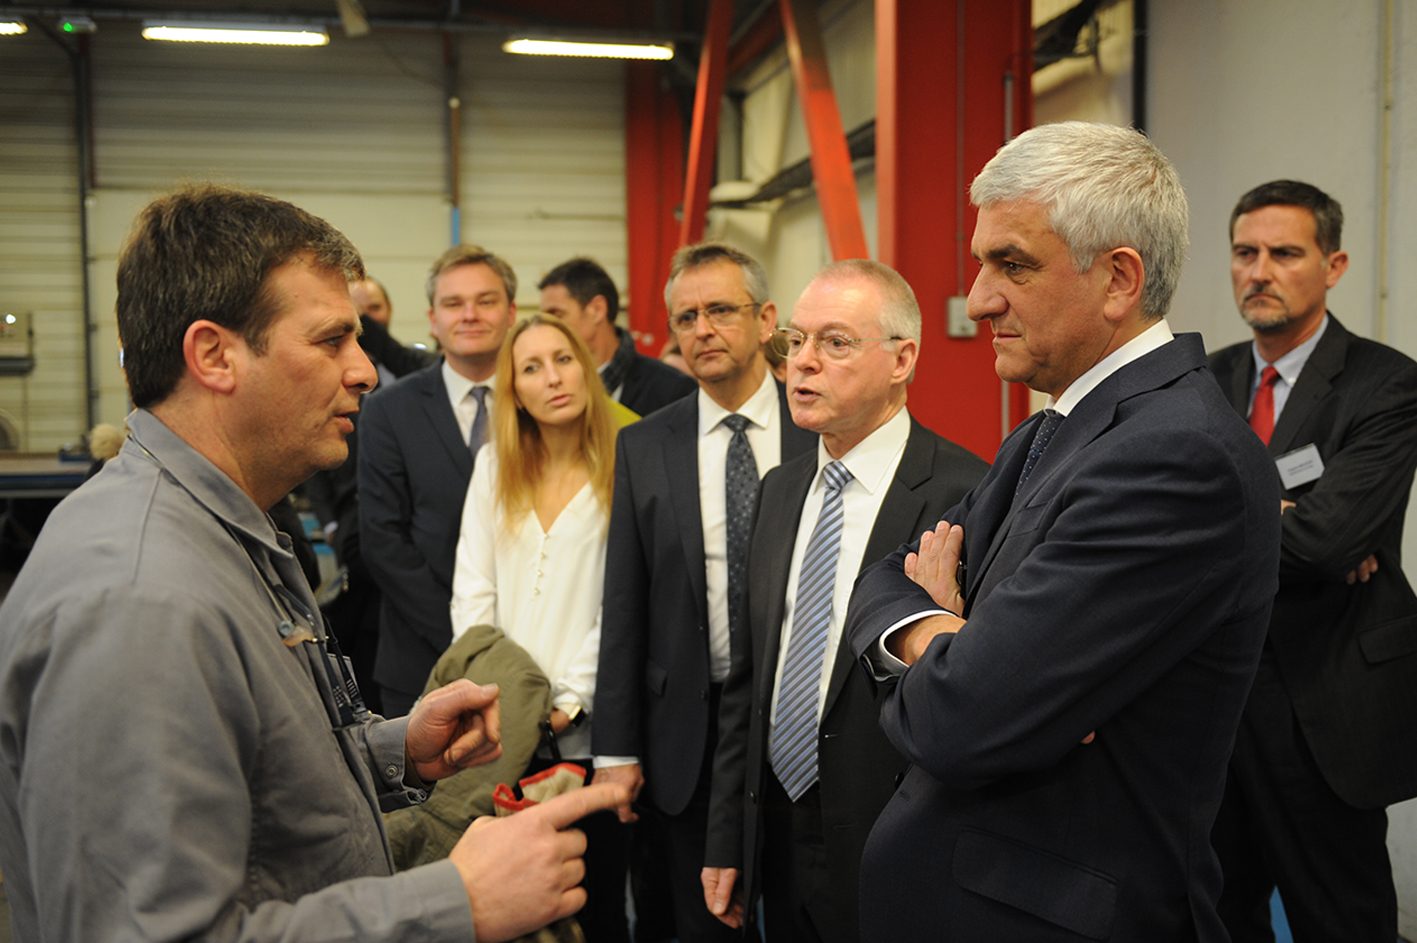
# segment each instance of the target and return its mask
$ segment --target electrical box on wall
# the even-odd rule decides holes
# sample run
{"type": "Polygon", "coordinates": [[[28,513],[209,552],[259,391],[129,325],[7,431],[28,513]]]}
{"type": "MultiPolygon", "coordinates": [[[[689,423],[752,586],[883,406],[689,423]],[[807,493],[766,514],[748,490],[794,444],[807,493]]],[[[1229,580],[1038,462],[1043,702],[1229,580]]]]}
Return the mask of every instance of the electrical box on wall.
{"type": "Polygon", "coordinates": [[[969,319],[967,312],[967,299],[963,296],[953,296],[948,299],[947,308],[947,336],[951,338],[972,338],[977,335],[978,327],[977,323],[969,319]]]}
{"type": "Polygon", "coordinates": [[[32,313],[15,311],[0,306],[0,375],[28,375],[34,369],[32,319],[32,313]]]}

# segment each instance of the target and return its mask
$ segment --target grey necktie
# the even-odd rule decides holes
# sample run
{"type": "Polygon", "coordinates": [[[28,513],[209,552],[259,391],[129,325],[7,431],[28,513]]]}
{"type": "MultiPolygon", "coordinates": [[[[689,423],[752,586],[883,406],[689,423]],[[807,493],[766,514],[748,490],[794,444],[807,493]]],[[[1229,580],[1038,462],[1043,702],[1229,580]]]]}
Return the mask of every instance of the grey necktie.
{"type": "Polygon", "coordinates": [[[1036,430],[1028,451],[1016,488],[1015,495],[1020,492],[1065,417],[1055,410],[1047,409],[1036,430]]]}
{"type": "Polygon", "coordinates": [[[777,695],[777,702],[769,739],[769,757],[773,770],[790,799],[795,801],[818,779],[817,728],[821,677],[832,610],[843,518],[842,489],[853,479],[851,473],[839,462],[833,461],[824,468],[825,492],[821,512],[807,544],[799,574],[790,640],[777,695]]]}
{"type": "Polygon", "coordinates": [[[726,544],[728,607],[730,637],[738,637],[741,626],[741,612],[746,584],[746,563],[753,513],[759,485],[759,478],[754,454],[745,433],[749,420],[742,415],[730,414],[721,421],[733,432],[727,451],[726,466],[726,544]]]}
{"type": "Polygon", "coordinates": [[[490,391],[490,387],[482,386],[474,386],[467,394],[476,400],[477,412],[471,427],[468,439],[468,445],[475,464],[477,451],[486,442],[488,422],[487,396],[490,391]]]}

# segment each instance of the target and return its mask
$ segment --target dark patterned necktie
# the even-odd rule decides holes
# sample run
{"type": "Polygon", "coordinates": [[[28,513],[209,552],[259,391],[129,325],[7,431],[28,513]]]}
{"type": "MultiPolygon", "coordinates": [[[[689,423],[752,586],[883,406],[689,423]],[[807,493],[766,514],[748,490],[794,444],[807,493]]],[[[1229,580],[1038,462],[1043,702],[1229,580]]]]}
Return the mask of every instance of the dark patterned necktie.
{"type": "Polygon", "coordinates": [[[727,587],[730,637],[739,637],[742,617],[741,611],[746,587],[746,561],[751,531],[752,517],[759,487],[759,478],[754,454],[745,433],[749,420],[742,415],[730,414],[721,421],[732,431],[726,459],[726,556],[728,576],[727,587]]]}
{"type": "Polygon", "coordinates": [[[1039,424],[1029,448],[1016,488],[1015,495],[1020,492],[1065,417],[1054,410],[1046,409],[1042,420],[1039,424]]]}
{"type": "Polygon", "coordinates": [[[790,799],[795,802],[818,778],[817,733],[821,678],[825,665],[825,651],[833,606],[840,541],[844,518],[842,490],[853,478],[843,464],[833,461],[823,469],[825,492],[820,514],[803,555],[799,573],[790,640],[782,672],[769,740],[769,758],[773,771],[790,799]]]}

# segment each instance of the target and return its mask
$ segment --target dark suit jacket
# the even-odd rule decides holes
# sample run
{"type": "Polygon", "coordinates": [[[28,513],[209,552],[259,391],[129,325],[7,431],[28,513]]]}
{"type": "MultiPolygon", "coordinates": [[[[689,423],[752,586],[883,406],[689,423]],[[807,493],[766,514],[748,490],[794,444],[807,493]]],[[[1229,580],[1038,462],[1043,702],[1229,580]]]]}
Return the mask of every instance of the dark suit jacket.
{"type": "MultiPolygon", "coordinates": [[[[914,765],[876,823],[863,857],[861,903],[865,940],[1038,941],[1062,940],[1217,941],[1227,938],[1215,910],[1222,876],[1209,841],[1235,733],[1268,623],[1278,564],[1277,482],[1260,442],[1227,404],[1207,371],[1199,336],[1186,334],[1114,372],[1072,409],[1017,497],[1015,487],[1038,419],[1029,420],[1007,438],[985,480],[944,518],[964,525],[967,623],[958,634],[938,636],[888,697],[881,720],[890,740],[914,765]]],[[[855,652],[863,653],[893,624],[936,606],[927,594],[903,575],[905,547],[861,576],[846,621],[855,652]]]]}
{"type": "MultiPolygon", "coordinates": [[[[1325,465],[1321,478],[1281,494],[1298,505],[1281,516],[1280,584],[1269,629],[1269,643],[1307,743],[1327,783],[1346,803],[1375,809],[1417,795],[1417,602],[1399,566],[1403,524],[1417,460],[1417,363],[1392,348],[1352,335],[1331,318],[1280,414],[1268,451],[1273,458],[1313,443],[1325,465]],[[1348,586],[1343,577],[1370,553],[1376,553],[1380,568],[1369,583],[1348,586]]],[[[1254,368],[1248,341],[1212,354],[1211,366],[1227,397],[1240,415],[1247,413],[1254,368]]]]}
{"type": "MultiPolygon", "coordinates": [[[[708,622],[702,525],[698,491],[698,396],[681,398],[643,420],[622,429],[618,437],[614,489],[610,521],[592,746],[594,755],[634,755],[640,758],[645,779],[645,795],[662,813],[680,814],[691,799],[709,745],[709,671],[708,622]]],[[[792,424],[782,387],[778,386],[783,460],[813,449],[818,437],[792,424]]]]}
{"type": "Polygon", "coordinates": [[[361,557],[382,591],[379,644],[374,676],[379,684],[410,693],[420,693],[435,662],[452,641],[449,608],[455,551],[464,499],[473,461],[450,406],[439,363],[412,374],[366,399],[359,427],[358,480],[361,557]]]}
{"type": "Polygon", "coordinates": [[[646,416],[676,400],[696,391],[697,385],[694,380],[684,373],[653,358],[636,353],[626,370],[620,399],[621,403],[641,416],[646,416]]]}
{"type": "MultiPolygon", "coordinates": [[[[804,503],[818,468],[816,449],[778,467],[764,476],[749,561],[748,611],[751,639],[735,639],[732,667],[722,695],[709,824],[707,864],[742,869],[740,886],[750,903],[758,893],[762,787],[772,774],[767,761],[767,740],[783,624],[787,584],[804,503]]],[[[859,668],[844,635],[834,657],[819,732],[819,771],[823,834],[831,873],[831,899],[838,912],[832,927],[822,927],[826,939],[856,939],[859,863],[869,830],[904,773],[906,762],[887,741],[878,721],[880,702],[889,686],[876,684],[859,668]]],[[[872,527],[862,562],[863,569],[935,525],[945,510],[957,503],[981,479],[988,465],[968,451],[940,437],[912,420],[905,449],[872,527]]]]}

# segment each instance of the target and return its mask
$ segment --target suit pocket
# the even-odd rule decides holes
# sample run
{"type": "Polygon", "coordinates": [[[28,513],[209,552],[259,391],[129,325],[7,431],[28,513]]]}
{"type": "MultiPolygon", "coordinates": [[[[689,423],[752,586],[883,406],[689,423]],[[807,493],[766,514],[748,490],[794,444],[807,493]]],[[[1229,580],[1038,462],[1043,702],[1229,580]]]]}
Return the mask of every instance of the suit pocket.
{"type": "Polygon", "coordinates": [[[1392,620],[1360,633],[1358,637],[1359,645],[1366,661],[1372,665],[1412,654],[1417,648],[1417,615],[1392,620]]]}
{"type": "Polygon", "coordinates": [[[649,692],[657,696],[663,696],[667,681],[667,672],[665,668],[651,661],[647,661],[645,671],[645,685],[649,692]]]}
{"type": "Polygon", "coordinates": [[[954,881],[964,889],[1025,912],[1088,939],[1104,940],[1110,936],[1115,915],[1118,891],[1117,881],[1110,876],[1040,849],[1000,836],[972,829],[963,829],[956,843],[952,864],[954,881]]]}

